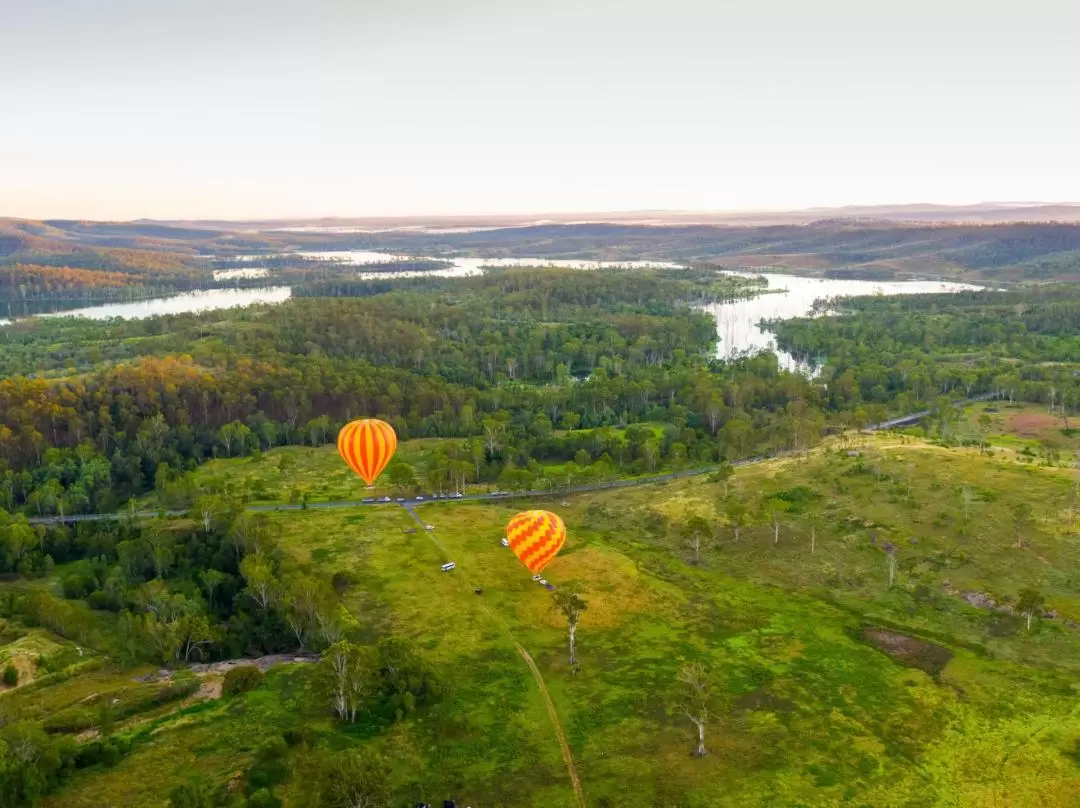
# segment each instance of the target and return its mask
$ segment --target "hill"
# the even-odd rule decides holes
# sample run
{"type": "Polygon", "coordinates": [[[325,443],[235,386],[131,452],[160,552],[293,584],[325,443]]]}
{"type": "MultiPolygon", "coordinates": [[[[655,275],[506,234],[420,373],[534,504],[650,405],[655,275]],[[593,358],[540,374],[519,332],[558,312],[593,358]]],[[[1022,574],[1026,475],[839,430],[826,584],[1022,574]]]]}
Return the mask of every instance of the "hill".
{"type": "Polygon", "coordinates": [[[276,223],[242,225],[237,223],[175,224],[144,222],[117,223],[0,221],[0,263],[42,264],[132,273],[140,281],[177,281],[208,276],[209,263],[202,256],[230,257],[253,252],[286,253],[307,250],[386,250],[421,255],[472,255],[484,257],[538,257],[584,260],[658,259],[768,267],[841,277],[892,278],[923,276],[994,282],[1072,279],[1080,275],[1080,222],[1053,221],[1049,210],[1039,215],[1039,208],[1017,208],[1016,212],[1033,211],[1027,221],[997,221],[992,206],[966,220],[934,220],[932,208],[917,207],[903,220],[893,220],[874,209],[830,212],[812,220],[779,223],[655,224],[595,222],[466,228],[439,228],[432,231],[336,227],[282,228],[276,223]]]}
{"type": "MultiPolygon", "coordinates": [[[[567,740],[588,805],[615,805],[632,798],[648,805],[703,806],[867,804],[1066,806],[1080,795],[1074,685],[1079,658],[1073,474],[1007,452],[948,449],[911,439],[884,436],[739,470],[728,483],[698,477],[657,487],[579,495],[546,503],[565,516],[571,539],[545,574],[559,588],[575,588],[587,603],[578,634],[579,667],[567,665],[565,624],[549,607],[550,597],[497,541],[514,504],[433,504],[416,507],[427,533],[395,504],[340,511],[297,511],[269,516],[282,553],[281,575],[349,576],[339,595],[347,634],[363,644],[386,634],[406,641],[439,683],[439,696],[410,712],[386,715],[374,700],[355,724],[335,721],[318,688],[319,667],[307,663],[276,665],[261,685],[247,694],[219,697],[220,670],[195,671],[197,691],[183,685],[137,684],[145,669],[113,668],[109,621],[101,619],[100,668],[0,695],[0,711],[26,711],[64,737],[62,714],[90,694],[113,693],[131,712],[114,721],[120,759],[79,768],[45,804],[54,806],[161,805],[171,790],[195,778],[253,793],[274,768],[271,790],[287,806],[302,804],[309,748],[376,748],[387,753],[387,783],[395,805],[454,796],[464,804],[491,806],[572,806],[577,804],[545,703],[516,644],[534,659],[567,740]],[[684,698],[678,674],[689,659],[705,660],[715,688],[703,759],[692,757],[696,732],[679,710],[684,698]],[[1028,629],[1015,604],[1026,587],[1046,597],[1028,629]],[[689,540],[697,515],[709,526],[699,564],[693,564],[689,540]],[[1015,514],[1026,503],[1033,511],[1019,544],[1015,514]],[[736,540],[733,501],[749,513],[736,540]],[[265,742],[280,732],[287,743],[271,754],[265,742]],[[452,574],[438,571],[447,558],[459,564],[452,574]]],[[[236,474],[274,461],[274,451],[260,461],[237,462],[236,474]]],[[[179,521],[170,527],[180,535],[195,528],[179,521]]]]}

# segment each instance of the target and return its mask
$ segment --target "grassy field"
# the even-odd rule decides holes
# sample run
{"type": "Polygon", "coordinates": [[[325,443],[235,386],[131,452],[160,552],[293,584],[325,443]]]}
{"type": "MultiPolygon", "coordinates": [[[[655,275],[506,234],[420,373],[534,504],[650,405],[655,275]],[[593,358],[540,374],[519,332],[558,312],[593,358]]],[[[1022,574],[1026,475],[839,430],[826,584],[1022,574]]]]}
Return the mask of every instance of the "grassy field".
{"type": "MultiPolygon", "coordinates": [[[[589,605],[578,631],[580,668],[568,665],[565,627],[549,609],[550,597],[499,542],[512,505],[432,503],[416,510],[436,530],[426,533],[397,505],[354,511],[274,512],[292,563],[326,575],[348,569],[357,581],[342,596],[356,639],[388,632],[409,638],[434,666],[447,690],[440,703],[388,728],[363,722],[342,732],[312,695],[309,665],[275,667],[263,688],[241,697],[188,703],[138,724],[134,750],[113,769],[79,772],[49,806],[163,806],[168,789],[198,771],[225,779],[240,772],[263,735],[308,725],[326,745],[373,744],[389,756],[396,806],[453,797],[471,806],[571,806],[576,804],[544,704],[514,642],[527,648],[543,674],[569,742],[589,805],[708,806],[1064,806],[1080,804],[1080,723],[1076,686],[1080,647],[1080,539],[1075,528],[1072,472],[969,449],[947,449],[906,438],[877,435],[853,450],[817,452],[804,460],[775,461],[739,470],[729,489],[754,517],[736,542],[723,514],[724,485],[699,478],[632,490],[607,491],[548,502],[566,518],[570,541],[544,574],[558,587],[577,587],[589,605]],[[692,758],[693,728],[679,713],[678,669],[687,661],[702,661],[712,670],[717,696],[704,759],[692,758]],[[971,604],[1008,603],[1025,587],[1038,588],[1055,616],[1036,619],[1030,632],[1019,615],[971,604]],[[713,530],[698,566],[690,564],[682,527],[694,513],[705,517],[713,530]],[[1017,549],[1012,505],[1030,503],[1035,513],[1017,549]],[[779,541],[764,506],[778,503],[779,541]],[[895,548],[895,580],[889,586],[887,542],[895,548]],[[438,570],[447,558],[459,564],[452,574],[438,570]]],[[[293,782],[282,791],[287,806],[302,783],[293,782]]]]}
{"type": "MultiPolygon", "coordinates": [[[[201,491],[218,491],[234,494],[253,504],[278,504],[299,502],[305,493],[309,502],[358,500],[367,497],[395,496],[399,493],[388,481],[388,475],[384,474],[371,489],[366,489],[362,481],[345,464],[333,444],[318,447],[292,446],[281,447],[255,457],[220,459],[203,464],[195,473],[195,485],[201,491]]],[[[404,441],[399,444],[393,461],[407,463],[416,470],[421,492],[433,493],[425,482],[425,475],[439,447],[460,446],[463,440],[430,438],[404,441]]],[[[542,465],[546,474],[559,474],[575,464],[550,462],[542,465]]],[[[487,490],[497,487],[493,484],[467,485],[466,490],[487,490]]],[[[638,425],[649,426],[660,436],[663,426],[656,424],[638,425]]],[[[162,504],[150,499],[146,505],[162,504]]],[[[576,430],[585,435],[592,430],[576,430]]],[[[623,430],[613,429],[615,435],[623,430]]]]}

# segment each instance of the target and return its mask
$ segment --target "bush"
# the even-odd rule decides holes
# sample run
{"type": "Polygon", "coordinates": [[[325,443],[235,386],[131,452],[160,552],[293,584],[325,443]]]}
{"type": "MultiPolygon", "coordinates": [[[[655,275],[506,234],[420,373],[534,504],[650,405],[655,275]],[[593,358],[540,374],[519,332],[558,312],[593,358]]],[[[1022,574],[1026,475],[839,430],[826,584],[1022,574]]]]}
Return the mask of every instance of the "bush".
{"type": "Polygon", "coordinates": [[[283,734],[283,739],[290,748],[300,746],[310,746],[314,741],[315,735],[313,731],[310,727],[303,726],[288,728],[283,734]]]}
{"type": "Polygon", "coordinates": [[[339,571],[334,573],[331,583],[335,591],[340,595],[354,584],[356,581],[355,575],[348,571],[339,571]]]}
{"type": "Polygon", "coordinates": [[[267,788],[261,788],[250,795],[247,804],[249,808],[279,808],[281,803],[267,788]]]}
{"type": "Polygon", "coordinates": [[[13,662],[9,662],[4,669],[2,677],[3,684],[10,687],[13,687],[17,685],[19,680],[19,673],[13,662]]]}
{"type": "Polygon", "coordinates": [[[76,768],[86,768],[100,763],[107,767],[115,766],[130,749],[130,742],[125,739],[103,739],[99,738],[79,745],[76,755],[75,762],[76,768]]]}
{"type": "Polygon", "coordinates": [[[264,678],[264,674],[254,665],[242,665],[233,668],[226,673],[222,689],[223,695],[235,695],[250,691],[260,686],[264,678]]]}
{"type": "MultiPolygon", "coordinates": [[[[280,736],[273,736],[262,743],[255,752],[254,760],[247,770],[246,777],[248,788],[254,792],[249,799],[249,803],[259,791],[267,791],[282,782],[288,777],[289,771],[286,762],[288,747],[285,740],[280,736]]],[[[274,803],[265,803],[269,805],[274,803]]]]}

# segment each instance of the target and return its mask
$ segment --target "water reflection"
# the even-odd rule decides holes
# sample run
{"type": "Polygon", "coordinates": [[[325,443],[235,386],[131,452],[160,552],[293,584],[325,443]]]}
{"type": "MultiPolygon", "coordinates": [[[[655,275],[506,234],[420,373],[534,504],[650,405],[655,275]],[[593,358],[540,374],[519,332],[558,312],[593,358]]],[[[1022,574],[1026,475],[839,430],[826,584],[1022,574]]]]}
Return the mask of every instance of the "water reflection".
{"type": "Polygon", "coordinates": [[[73,316],[94,319],[107,319],[115,317],[139,319],[159,315],[176,314],[244,306],[260,303],[279,303],[291,297],[291,287],[277,286],[251,289],[220,289],[198,290],[162,298],[156,298],[133,302],[107,304],[47,314],[41,316],[64,317],[73,316]]]}
{"type": "Polygon", "coordinates": [[[774,335],[759,325],[762,321],[800,317],[810,314],[815,300],[832,298],[882,294],[922,294],[963,291],[980,288],[969,284],[929,281],[902,281],[888,282],[807,278],[780,274],[730,272],[745,277],[764,277],[770,290],[778,290],[751,298],[701,307],[716,317],[719,342],[717,353],[720,358],[730,359],[746,353],[771,350],[777,354],[781,367],[790,370],[814,372],[813,364],[799,362],[792,355],[777,348],[774,335]]]}
{"type": "Polygon", "coordinates": [[[367,251],[308,251],[297,254],[309,258],[357,265],[359,278],[366,280],[383,278],[434,277],[467,277],[481,274],[484,267],[529,267],[533,266],[581,269],[619,268],[679,268],[684,265],[670,262],[637,260],[617,261],[606,261],[571,259],[525,258],[471,258],[459,257],[413,256],[367,251]],[[362,272],[364,264],[382,264],[411,260],[451,261],[454,265],[449,268],[425,271],[388,271],[362,272]]]}
{"type": "Polygon", "coordinates": [[[269,273],[269,269],[265,267],[214,270],[213,277],[215,281],[219,281],[239,279],[250,279],[267,277],[269,273]]]}

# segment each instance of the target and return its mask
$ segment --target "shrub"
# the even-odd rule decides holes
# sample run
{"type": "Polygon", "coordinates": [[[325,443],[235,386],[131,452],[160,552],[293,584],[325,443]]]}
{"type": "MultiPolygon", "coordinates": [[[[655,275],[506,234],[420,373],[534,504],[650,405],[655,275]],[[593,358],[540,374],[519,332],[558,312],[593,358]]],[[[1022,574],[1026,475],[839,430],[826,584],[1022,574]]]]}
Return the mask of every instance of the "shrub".
{"type": "Polygon", "coordinates": [[[315,735],[311,728],[304,726],[288,728],[283,734],[283,739],[289,747],[305,746],[309,746],[313,743],[315,735]]]}
{"type": "Polygon", "coordinates": [[[75,768],[84,768],[101,763],[108,767],[115,765],[130,748],[130,743],[117,740],[99,738],[79,745],[76,755],[75,762],[75,768]]]}
{"type": "Polygon", "coordinates": [[[339,571],[334,573],[332,580],[332,586],[339,595],[341,594],[355,583],[356,580],[354,574],[348,571],[339,571]]]}
{"type": "Polygon", "coordinates": [[[250,795],[247,802],[248,808],[279,808],[281,803],[267,788],[261,788],[250,795]]]}
{"type": "Polygon", "coordinates": [[[13,687],[17,685],[19,680],[19,673],[13,662],[9,662],[4,669],[2,677],[3,682],[5,686],[13,687]]]}
{"type": "Polygon", "coordinates": [[[254,792],[249,800],[254,799],[254,793],[272,788],[282,782],[288,777],[289,771],[285,760],[288,753],[288,747],[285,740],[280,736],[272,736],[262,743],[255,752],[254,760],[247,770],[246,777],[248,788],[254,792]]]}
{"type": "Polygon", "coordinates": [[[222,691],[224,695],[234,695],[250,691],[260,686],[264,678],[264,674],[256,667],[252,665],[242,665],[233,668],[227,672],[224,679],[222,691]]]}

